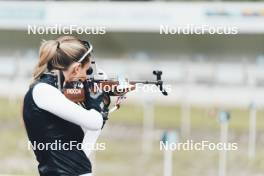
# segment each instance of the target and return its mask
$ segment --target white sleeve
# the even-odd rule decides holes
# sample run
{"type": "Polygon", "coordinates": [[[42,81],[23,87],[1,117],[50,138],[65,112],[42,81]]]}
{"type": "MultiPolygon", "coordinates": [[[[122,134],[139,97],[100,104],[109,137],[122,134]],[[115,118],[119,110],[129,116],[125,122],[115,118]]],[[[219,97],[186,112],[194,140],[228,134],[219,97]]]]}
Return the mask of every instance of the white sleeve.
{"type": "Polygon", "coordinates": [[[101,130],[93,131],[85,129],[83,129],[84,133],[84,137],[82,143],[83,148],[82,148],[87,157],[89,157],[89,156],[93,150],[97,150],[96,145],[95,145],[98,138],[101,132],[101,130]]]}
{"type": "Polygon", "coordinates": [[[100,130],[102,126],[103,122],[103,119],[101,114],[95,110],[94,109],[88,110],[85,109],[66,98],[58,89],[48,84],[44,83],[38,83],[33,89],[33,94],[32,92],[34,102],[35,102],[38,107],[56,115],[61,118],[81,126],[90,130],[100,130]]]}

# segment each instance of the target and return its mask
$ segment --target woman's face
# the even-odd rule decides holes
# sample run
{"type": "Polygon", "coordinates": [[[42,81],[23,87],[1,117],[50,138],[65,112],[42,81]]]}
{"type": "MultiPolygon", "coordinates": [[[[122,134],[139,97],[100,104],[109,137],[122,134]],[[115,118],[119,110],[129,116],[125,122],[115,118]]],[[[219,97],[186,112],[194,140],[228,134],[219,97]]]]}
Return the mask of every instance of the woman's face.
{"type": "Polygon", "coordinates": [[[85,81],[87,76],[87,70],[88,70],[90,66],[90,62],[88,62],[83,65],[83,66],[79,63],[73,63],[67,70],[62,73],[64,73],[65,81],[74,81],[78,80],[85,81]]]}

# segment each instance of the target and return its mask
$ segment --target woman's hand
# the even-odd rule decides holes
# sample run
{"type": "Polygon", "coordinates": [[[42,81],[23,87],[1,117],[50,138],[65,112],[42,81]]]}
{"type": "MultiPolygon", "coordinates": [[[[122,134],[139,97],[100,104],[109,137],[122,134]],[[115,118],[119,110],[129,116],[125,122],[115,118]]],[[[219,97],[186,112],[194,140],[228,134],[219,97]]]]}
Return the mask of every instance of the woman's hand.
{"type": "Polygon", "coordinates": [[[107,92],[103,92],[101,91],[95,92],[91,91],[91,85],[87,82],[84,83],[85,93],[85,107],[88,109],[94,109],[101,113],[103,117],[104,122],[103,125],[103,127],[106,121],[107,119],[108,121],[109,106],[111,102],[109,94],[107,92]]]}

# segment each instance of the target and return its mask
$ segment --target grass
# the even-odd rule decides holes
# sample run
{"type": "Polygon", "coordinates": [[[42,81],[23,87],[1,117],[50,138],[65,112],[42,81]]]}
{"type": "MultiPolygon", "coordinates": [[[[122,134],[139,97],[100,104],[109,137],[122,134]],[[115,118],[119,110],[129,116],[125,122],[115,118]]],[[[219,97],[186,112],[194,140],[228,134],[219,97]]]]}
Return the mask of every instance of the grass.
{"type": "MultiPolygon", "coordinates": [[[[181,107],[178,105],[165,106],[159,105],[154,105],[154,112],[155,116],[154,118],[155,128],[179,128],[181,124],[181,107]]],[[[114,123],[126,125],[136,125],[134,126],[142,125],[143,120],[144,110],[142,106],[138,106],[129,104],[123,106],[117,111],[111,114],[111,123],[114,123]]],[[[191,124],[192,128],[199,129],[203,128],[210,129],[218,129],[219,127],[217,116],[217,110],[206,108],[196,107],[192,107],[190,112],[191,116],[191,124]],[[216,111],[212,113],[211,111],[216,111]]],[[[12,123],[15,121],[19,121],[19,123],[23,124],[21,114],[22,101],[16,102],[10,102],[5,99],[0,99],[0,106],[2,110],[0,112],[0,119],[1,123],[12,123]]],[[[248,109],[234,108],[229,110],[231,115],[230,124],[230,129],[237,131],[243,132],[248,130],[249,117],[249,113],[248,109]]],[[[258,131],[264,130],[264,118],[260,118],[264,116],[264,109],[257,110],[257,127],[258,131]]]]}
{"type": "MultiPolygon", "coordinates": [[[[181,107],[178,105],[170,106],[166,106],[156,105],[154,108],[155,113],[154,122],[156,128],[180,128],[181,122],[181,107]]],[[[196,107],[192,107],[190,112],[191,116],[191,127],[195,129],[203,129],[203,128],[207,129],[218,130],[219,128],[219,123],[217,114],[218,110],[211,109],[207,108],[196,107]],[[217,112],[210,112],[215,111],[217,112]]],[[[126,105],[116,112],[111,115],[111,123],[119,123],[125,125],[142,125],[143,119],[143,113],[144,109],[140,106],[132,105],[126,105]]],[[[229,110],[231,117],[229,125],[231,130],[239,132],[245,132],[248,130],[249,118],[249,113],[247,109],[238,108],[234,108],[229,110]]],[[[262,118],[264,115],[264,109],[257,110],[257,131],[264,131],[264,119],[262,118]]]]}
{"type": "MultiPolygon", "coordinates": [[[[143,107],[131,104],[127,104],[122,106],[120,110],[112,114],[107,126],[98,142],[106,142],[106,150],[102,151],[96,153],[96,171],[97,175],[117,176],[122,175],[133,176],[131,175],[159,176],[163,174],[163,152],[159,150],[159,138],[161,137],[156,135],[153,144],[153,151],[149,154],[144,153],[141,148],[142,144],[141,136],[142,132],[143,112],[143,107]]],[[[32,151],[27,151],[27,138],[21,117],[21,103],[11,102],[5,99],[0,99],[0,136],[1,142],[0,149],[0,174],[12,174],[37,175],[37,166],[32,151]]],[[[237,142],[240,150],[228,153],[228,175],[261,175],[264,171],[264,153],[262,150],[264,141],[262,141],[264,125],[264,110],[260,109],[257,113],[257,128],[258,132],[257,155],[254,161],[248,161],[247,156],[247,137],[249,117],[249,113],[247,109],[234,108],[229,110],[231,114],[230,124],[229,128],[231,133],[230,138],[230,142],[237,142]]],[[[196,175],[217,175],[218,163],[218,151],[178,151],[173,153],[173,166],[174,174],[183,176],[196,175]]],[[[219,123],[217,117],[217,112],[211,108],[192,107],[191,112],[191,138],[197,141],[208,138],[212,142],[217,142],[219,137],[219,123]]],[[[159,105],[155,105],[154,110],[154,123],[155,129],[179,129],[181,125],[181,107],[178,105],[165,106],[159,105]]]]}

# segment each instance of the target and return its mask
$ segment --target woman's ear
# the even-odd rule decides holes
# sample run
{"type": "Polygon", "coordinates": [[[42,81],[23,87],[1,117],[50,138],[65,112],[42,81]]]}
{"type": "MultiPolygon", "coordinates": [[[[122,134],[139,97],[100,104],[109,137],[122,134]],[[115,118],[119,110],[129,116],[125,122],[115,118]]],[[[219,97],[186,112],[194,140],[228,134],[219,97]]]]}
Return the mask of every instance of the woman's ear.
{"type": "Polygon", "coordinates": [[[73,63],[68,70],[69,70],[69,79],[72,80],[74,80],[77,76],[78,78],[79,71],[80,73],[81,65],[80,63],[73,63]]]}
{"type": "Polygon", "coordinates": [[[79,73],[81,68],[81,64],[79,63],[73,63],[75,64],[73,70],[73,74],[75,75],[79,73]]]}

